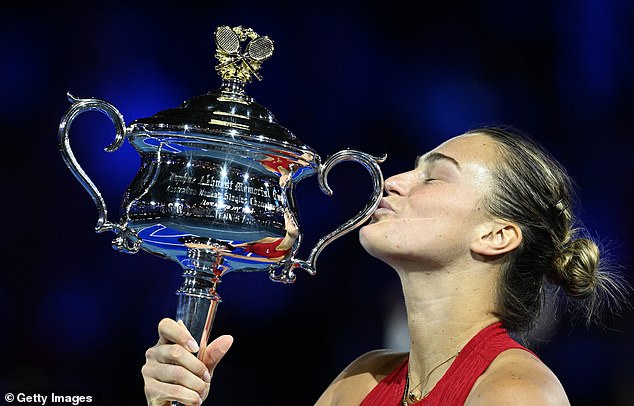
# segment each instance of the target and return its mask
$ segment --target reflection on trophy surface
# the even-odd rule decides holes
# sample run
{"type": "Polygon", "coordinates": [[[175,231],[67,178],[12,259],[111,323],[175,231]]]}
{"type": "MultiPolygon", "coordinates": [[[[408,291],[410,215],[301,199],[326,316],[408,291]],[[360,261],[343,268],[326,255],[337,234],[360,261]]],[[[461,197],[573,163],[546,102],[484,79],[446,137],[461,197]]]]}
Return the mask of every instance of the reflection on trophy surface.
{"type": "Polygon", "coordinates": [[[177,107],[159,112],[150,117],[135,120],[127,127],[118,110],[111,103],[98,99],[81,99],[68,95],[72,104],[60,122],[59,132],[61,153],[70,170],[88,192],[97,206],[98,216],[96,232],[111,231],[115,233],[113,248],[130,253],[142,250],[180,263],[185,281],[178,290],[177,319],[181,320],[200,343],[199,357],[203,353],[220,298],[216,290],[222,276],[230,272],[267,271],[272,280],[290,283],[295,281],[295,269],[303,269],[314,275],[316,271],[316,259],[323,248],[335,239],[361,225],[377,207],[382,194],[383,180],[379,165],[384,159],[354,150],[341,150],[322,162],[318,154],[277,122],[273,114],[246,94],[244,88],[255,76],[259,81],[261,64],[273,54],[274,41],[247,28],[221,26],[215,32],[217,71],[223,80],[219,90],[191,98],[177,107]],[[295,197],[295,185],[304,178],[317,174],[321,189],[328,194],[333,194],[327,183],[327,174],[337,163],[353,160],[369,170],[373,183],[371,198],[364,208],[351,219],[318,241],[306,261],[295,257],[302,240],[295,197]],[[110,222],[102,195],[76,160],[69,143],[69,128],[79,114],[92,110],[100,111],[110,118],[116,129],[115,140],[105,149],[112,153],[127,139],[142,157],[139,171],[124,194],[119,222],[110,222]]]}

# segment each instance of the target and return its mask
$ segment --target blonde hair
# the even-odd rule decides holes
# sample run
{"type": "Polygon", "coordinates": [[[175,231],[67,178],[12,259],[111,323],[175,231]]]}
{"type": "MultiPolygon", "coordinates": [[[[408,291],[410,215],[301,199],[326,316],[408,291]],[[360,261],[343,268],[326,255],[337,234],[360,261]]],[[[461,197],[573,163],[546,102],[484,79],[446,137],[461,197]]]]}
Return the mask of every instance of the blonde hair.
{"type": "Polygon", "coordinates": [[[575,315],[584,317],[587,323],[600,321],[601,308],[609,307],[612,312],[620,312],[627,299],[627,285],[622,276],[604,266],[597,243],[587,236],[576,220],[573,213],[574,194],[572,182],[565,169],[546,151],[528,136],[510,127],[481,127],[467,132],[487,135],[497,143],[499,149],[498,160],[492,169],[496,185],[485,199],[483,203],[492,216],[516,223],[521,229],[523,238],[519,247],[508,254],[503,265],[498,288],[498,314],[508,330],[524,333],[533,327],[542,308],[545,297],[545,281],[561,287],[571,301],[569,308],[580,311],[575,315]]]}

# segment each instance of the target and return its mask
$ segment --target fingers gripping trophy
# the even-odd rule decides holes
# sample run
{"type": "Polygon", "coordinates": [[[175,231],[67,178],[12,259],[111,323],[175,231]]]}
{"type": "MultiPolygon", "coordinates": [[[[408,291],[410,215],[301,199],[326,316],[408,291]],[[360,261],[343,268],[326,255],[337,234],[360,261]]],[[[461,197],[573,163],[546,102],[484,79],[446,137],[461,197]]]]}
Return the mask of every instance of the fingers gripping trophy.
{"type": "Polygon", "coordinates": [[[385,158],[350,149],[337,152],[323,162],[319,155],[278,122],[272,113],[246,94],[245,87],[253,78],[262,79],[259,73],[262,63],[272,55],[275,43],[268,37],[259,35],[250,28],[221,26],[214,32],[218,64],[215,68],[222,80],[220,89],[187,100],[178,107],[161,111],[150,117],[135,120],[127,127],[121,114],[112,104],[96,98],[80,99],[68,94],[71,105],[62,118],[59,127],[59,144],[61,153],[69,169],[94,200],[98,214],[96,232],[112,231],[115,235],[112,246],[121,252],[134,253],[143,250],[178,263],[182,269],[184,283],[177,291],[176,319],[181,320],[200,344],[199,359],[204,352],[220,298],[217,290],[222,277],[229,272],[267,271],[271,280],[286,283],[294,282],[297,268],[315,274],[317,257],[330,242],[362,225],[377,207],[382,194],[383,180],[379,165],[385,158]],[[332,195],[327,179],[329,171],[343,161],[353,161],[365,166],[372,178],[371,198],[364,208],[351,219],[318,241],[305,261],[296,257],[302,240],[295,197],[295,187],[300,180],[317,174],[322,192],[332,195]],[[97,110],[110,118],[116,130],[115,140],[104,150],[114,152],[127,140],[140,154],[141,164],[137,174],[124,194],[118,223],[109,220],[105,202],[100,192],[76,160],[69,142],[69,131],[74,119],[82,112],[97,110]]]}

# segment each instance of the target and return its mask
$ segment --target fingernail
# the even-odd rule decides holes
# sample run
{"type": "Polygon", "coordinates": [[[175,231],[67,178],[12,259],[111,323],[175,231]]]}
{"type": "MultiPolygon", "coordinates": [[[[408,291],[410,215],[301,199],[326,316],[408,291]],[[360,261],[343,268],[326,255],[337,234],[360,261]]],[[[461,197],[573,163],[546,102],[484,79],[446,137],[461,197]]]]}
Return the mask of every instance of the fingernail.
{"type": "Polygon", "coordinates": [[[199,347],[195,340],[191,339],[187,342],[187,347],[188,347],[190,351],[195,352],[199,351],[199,347]]]}
{"type": "Polygon", "coordinates": [[[202,405],[203,401],[203,399],[201,398],[199,398],[199,404],[202,405]]]}
{"type": "Polygon", "coordinates": [[[210,383],[211,379],[211,375],[209,371],[208,370],[204,372],[203,378],[206,383],[210,383]]]}

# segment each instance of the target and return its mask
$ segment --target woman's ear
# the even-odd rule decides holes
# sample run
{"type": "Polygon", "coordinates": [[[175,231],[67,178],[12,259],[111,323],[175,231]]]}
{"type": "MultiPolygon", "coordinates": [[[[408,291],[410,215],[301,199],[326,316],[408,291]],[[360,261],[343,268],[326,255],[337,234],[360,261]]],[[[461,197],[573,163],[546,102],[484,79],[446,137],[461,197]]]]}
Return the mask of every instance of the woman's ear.
{"type": "Polygon", "coordinates": [[[476,253],[486,256],[497,256],[511,251],[518,247],[522,239],[522,233],[520,227],[516,224],[511,222],[499,220],[492,220],[483,224],[480,228],[476,238],[471,245],[471,250],[476,253]]]}

